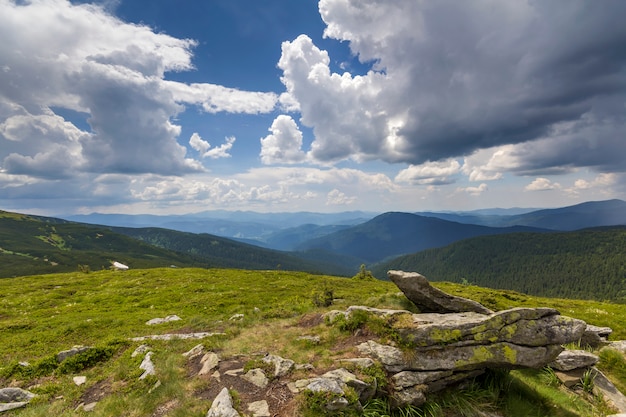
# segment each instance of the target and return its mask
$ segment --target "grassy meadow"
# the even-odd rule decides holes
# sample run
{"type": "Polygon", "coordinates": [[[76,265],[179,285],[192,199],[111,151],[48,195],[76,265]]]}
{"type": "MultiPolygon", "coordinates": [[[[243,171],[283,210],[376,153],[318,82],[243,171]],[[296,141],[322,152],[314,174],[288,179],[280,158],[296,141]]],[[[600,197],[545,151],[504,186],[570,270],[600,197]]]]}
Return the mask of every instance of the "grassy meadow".
{"type": "MultiPolygon", "coordinates": [[[[139,343],[129,339],[152,334],[206,332],[217,333],[200,341],[208,348],[219,352],[222,358],[269,352],[323,369],[332,366],[334,357],[343,355],[350,347],[343,343],[351,335],[320,322],[305,329],[306,334],[321,336],[322,344],[311,344],[297,339],[304,331],[295,325],[316,314],[353,305],[409,309],[414,308],[391,282],[350,279],[296,272],[223,269],[163,268],[144,270],[81,272],[0,279],[0,386],[17,386],[29,389],[38,395],[28,407],[3,414],[9,416],[199,416],[205,416],[212,399],[199,395],[209,382],[189,377],[182,354],[201,342],[197,340],[149,341],[158,376],[139,380],[141,357],[130,357],[139,343]],[[60,366],[54,360],[55,354],[76,345],[96,346],[92,355],[60,366]],[[150,327],[145,324],[148,320],[175,314],[183,319],[150,327]],[[77,409],[78,404],[98,400],[97,409],[88,413],[77,409]],[[88,376],[86,385],[76,386],[71,380],[76,375],[88,376]],[[229,320],[235,314],[243,314],[243,320],[229,320]]],[[[555,386],[546,394],[543,371],[512,371],[507,377],[510,394],[495,396],[493,388],[468,394],[470,404],[497,409],[506,415],[600,416],[607,411],[602,399],[574,400],[564,388],[555,386]]],[[[476,300],[495,310],[517,307],[555,307],[565,315],[582,319],[591,324],[614,328],[612,339],[626,339],[626,319],[623,305],[590,301],[536,298],[517,293],[442,282],[432,284],[448,292],[476,300]]],[[[450,397],[441,396],[423,408],[389,411],[381,401],[368,405],[362,413],[368,416],[395,415],[445,417],[460,407],[470,409],[461,393],[450,397]]],[[[619,386],[626,386],[626,366],[621,356],[604,357],[604,368],[619,386]]]]}

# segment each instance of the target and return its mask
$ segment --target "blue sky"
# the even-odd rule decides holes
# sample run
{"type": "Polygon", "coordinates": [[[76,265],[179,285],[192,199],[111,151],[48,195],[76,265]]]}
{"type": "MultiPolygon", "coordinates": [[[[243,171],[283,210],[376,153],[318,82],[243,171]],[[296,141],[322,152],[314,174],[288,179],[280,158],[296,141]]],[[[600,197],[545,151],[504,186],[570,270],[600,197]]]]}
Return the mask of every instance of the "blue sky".
{"type": "Polygon", "coordinates": [[[334,212],[351,210],[384,211],[463,210],[493,207],[558,207],[586,201],[626,197],[626,29],[626,3],[620,0],[535,2],[491,0],[419,2],[412,0],[266,0],[213,0],[209,1],[135,0],[75,1],[53,0],[0,0],[0,177],[0,209],[49,215],[98,212],[174,214],[219,209],[271,212],[292,211],[334,212]]]}

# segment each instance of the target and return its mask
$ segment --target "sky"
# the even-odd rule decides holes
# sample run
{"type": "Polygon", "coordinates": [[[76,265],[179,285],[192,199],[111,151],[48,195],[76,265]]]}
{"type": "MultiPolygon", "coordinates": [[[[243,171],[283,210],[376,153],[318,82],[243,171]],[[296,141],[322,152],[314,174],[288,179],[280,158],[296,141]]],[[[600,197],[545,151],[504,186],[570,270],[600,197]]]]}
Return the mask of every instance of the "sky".
{"type": "Polygon", "coordinates": [[[459,211],[499,207],[561,207],[584,202],[626,197],[626,2],[622,0],[466,0],[297,0],[114,0],[92,1],[42,0],[0,0],[0,209],[42,215],[93,213],[181,214],[220,209],[266,212],[415,211],[459,211]]]}

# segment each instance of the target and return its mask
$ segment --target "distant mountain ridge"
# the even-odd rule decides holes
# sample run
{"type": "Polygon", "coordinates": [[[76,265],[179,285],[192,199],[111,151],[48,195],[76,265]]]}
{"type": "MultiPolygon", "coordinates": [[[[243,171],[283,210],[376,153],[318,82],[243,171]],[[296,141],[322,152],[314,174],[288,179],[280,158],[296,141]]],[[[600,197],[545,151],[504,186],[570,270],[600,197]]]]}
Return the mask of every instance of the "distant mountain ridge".
{"type": "Polygon", "coordinates": [[[503,234],[526,231],[539,232],[544,232],[548,230],[523,226],[516,226],[501,228],[459,223],[431,217],[421,216],[415,214],[396,212],[390,212],[382,214],[367,222],[317,238],[309,240],[296,248],[301,251],[314,250],[324,250],[330,252],[360,259],[367,264],[376,263],[388,258],[416,252],[435,247],[442,247],[459,240],[482,235],[503,234]]]}
{"type": "Polygon", "coordinates": [[[575,205],[560,208],[548,209],[540,209],[518,214],[509,215],[495,214],[495,210],[484,211],[449,213],[423,212],[418,214],[462,223],[473,224],[495,227],[526,226],[562,231],[570,231],[593,227],[626,225],[626,201],[614,199],[612,200],[587,202],[575,205]]]}

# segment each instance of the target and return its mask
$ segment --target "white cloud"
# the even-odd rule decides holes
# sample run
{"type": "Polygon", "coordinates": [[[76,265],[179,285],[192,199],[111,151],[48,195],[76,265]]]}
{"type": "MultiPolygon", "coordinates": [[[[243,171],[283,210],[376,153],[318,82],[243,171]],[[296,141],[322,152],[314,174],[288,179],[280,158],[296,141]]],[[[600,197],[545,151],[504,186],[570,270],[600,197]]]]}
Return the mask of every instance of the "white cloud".
{"type": "MultiPolygon", "coordinates": [[[[0,58],[3,67],[0,82],[0,167],[10,174],[32,175],[43,178],[67,177],[81,172],[138,174],[151,172],[167,175],[176,175],[205,171],[200,162],[186,157],[186,148],[178,143],[181,128],[172,121],[185,109],[184,105],[200,105],[206,112],[263,113],[273,109],[278,98],[276,94],[243,91],[211,84],[187,84],[165,80],[169,72],[193,70],[192,53],[197,41],[176,38],[143,25],[126,23],[110,14],[112,2],[106,3],[107,9],[96,4],[74,4],[66,0],[35,0],[27,2],[0,0],[0,58]],[[60,116],[61,111],[83,112],[90,131],[83,131],[60,116]],[[64,164],[56,163],[64,152],[64,164]]],[[[224,145],[204,152],[210,158],[226,157],[234,141],[228,138],[224,145]]]]}
{"type": "Polygon", "coordinates": [[[472,187],[458,188],[457,191],[459,191],[467,193],[473,196],[478,196],[488,190],[488,188],[487,184],[483,183],[482,183],[477,187],[472,187]]]}
{"type": "MultiPolygon", "coordinates": [[[[603,168],[603,158],[609,157],[614,168],[626,170],[623,146],[617,138],[626,126],[623,115],[626,76],[622,70],[626,62],[624,55],[614,54],[626,41],[626,30],[618,17],[626,13],[626,3],[613,2],[605,7],[594,7],[591,2],[528,2],[493,0],[476,2],[389,0],[320,0],[319,9],[326,26],[325,37],[348,42],[351,50],[363,63],[373,62],[373,70],[362,76],[330,72],[328,52],[318,49],[305,34],[283,45],[279,66],[286,92],[281,98],[283,106],[301,111],[301,123],[313,129],[315,135],[310,154],[317,162],[333,162],[346,159],[361,161],[373,159],[419,165],[426,162],[471,155],[477,151],[525,143],[558,135],[561,125],[573,122],[575,131],[585,127],[587,140],[577,137],[575,147],[562,152],[573,132],[564,141],[546,142],[539,150],[549,151],[534,162],[528,157],[542,155],[532,152],[533,143],[514,156],[520,169],[566,172],[577,165],[603,168]]],[[[483,181],[502,178],[497,162],[504,167],[516,161],[493,161],[490,169],[470,169],[472,180],[483,181]]]]}
{"type": "Polygon", "coordinates": [[[542,178],[537,178],[530,184],[525,187],[525,191],[543,191],[559,189],[562,187],[559,183],[553,182],[546,178],[540,177],[542,178]]]}
{"type": "Polygon", "coordinates": [[[458,161],[452,159],[438,162],[429,162],[419,165],[412,165],[405,169],[399,172],[395,179],[396,182],[423,185],[438,185],[449,184],[455,182],[450,177],[460,172],[461,167],[458,161]]]}
{"type": "Polygon", "coordinates": [[[353,196],[348,196],[344,193],[336,189],[332,189],[327,195],[326,205],[331,206],[341,206],[350,205],[354,203],[357,199],[357,198],[353,196]]]}
{"type": "Polygon", "coordinates": [[[279,115],[273,122],[269,130],[271,134],[260,140],[261,144],[261,159],[264,164],[278,164],[282,163],[291,164],[302,162],[306,159],[306,155],[302,149],[302,134],[294,120],[289,116],[283,115],[279,115]]]}
{"type": "Polygon", "coordinates": [[[200,153],[203,158],[210,158],[214,159],[221,158],[230,157],[229,151],[231,150],[233,145],[236,140],[236,137],[227,137],[225,143],[215,148],[211,148],[210,143],[202,139],[198,133],[194,132],[191,137],[189,141],[190,146],[194,149],[200,153]]]}

